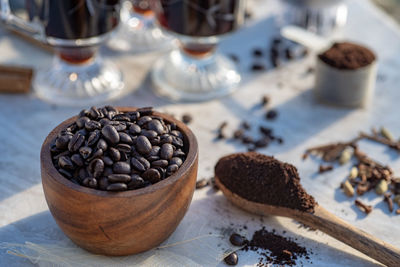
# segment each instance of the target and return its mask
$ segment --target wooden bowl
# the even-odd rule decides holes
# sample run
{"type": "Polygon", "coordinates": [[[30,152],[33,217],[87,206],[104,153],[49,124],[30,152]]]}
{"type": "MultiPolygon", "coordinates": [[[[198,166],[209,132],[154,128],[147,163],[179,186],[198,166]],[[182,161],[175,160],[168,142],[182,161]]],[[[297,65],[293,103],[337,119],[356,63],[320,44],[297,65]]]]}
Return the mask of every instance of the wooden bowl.
{"type": "MultiPolygon", "coordinates": [[[[121,192],[112,192],[96,190],[75,184],[60,174],[53,165],[51,158],[50,148],[58,133],[74,122],[76,116],[63,122],[49,134],[43,143],[40,156],[42,183],[46,200],[52,215],[63,232],[77,245],[93,253],[107,255],[119,256],[139,253],[156,247],[172,234],[184,216],[190,204],[195,188],[198,164],[198,146],[196,138],[189,128],[184,124],[165,114],[153,112],[168,122],[174,122],[183,133],[186,146],[187,158],[177,172],[168,178],[148,187],[140,189],[121,192]]],[[[134,111],[136,108],[116,108],[121,111],[134,111]]]]}

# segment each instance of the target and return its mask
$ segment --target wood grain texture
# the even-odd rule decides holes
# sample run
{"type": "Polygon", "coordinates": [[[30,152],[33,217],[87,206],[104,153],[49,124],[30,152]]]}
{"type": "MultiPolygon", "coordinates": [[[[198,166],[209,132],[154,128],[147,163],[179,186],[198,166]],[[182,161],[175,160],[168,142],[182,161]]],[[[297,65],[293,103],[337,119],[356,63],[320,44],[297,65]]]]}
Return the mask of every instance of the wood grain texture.
{"type": "Polygon", "coordinates": [[[249,212],[260,215],[271,215],[288,217],[321,231],[342,242],[387,266],[394,267],[400,266],[400,249],[393,246],[353,226],[339,218],[322,207],[317,205],[313,214],[283,207],[274,206],[253,202],[243,198],[226,188],[216,176],[216,183],[227,199],[240,208],[249,212]]]}
{"type": "MultiPolygon", "coordinates": [[[[47,203],[52,214],[57,223],[66,235],[79,246],[91,252],[98,254],[118,256],[140,253],[155,247],[168,238],[176,228],[188,209],[194,192],[198,165],[198,146],[195,136],[183,123],[163,114],[154,113],[168,121],[175,122],[184,135],[185,144],[189,144],[187,151],[187,158],[176,173],[164,180],[151,186],[141,189],[122,192],[108,192],[87,188],[73,183],[58,173],[51,161],[50,146],[59,131],[72,123],[75,118],[68,119],[55,128],[44,141],[41,152],[41,169],[42,183],[47,203]]],[[[134,110],[134,108],[117,108],[122,111],[134,110]]]]}

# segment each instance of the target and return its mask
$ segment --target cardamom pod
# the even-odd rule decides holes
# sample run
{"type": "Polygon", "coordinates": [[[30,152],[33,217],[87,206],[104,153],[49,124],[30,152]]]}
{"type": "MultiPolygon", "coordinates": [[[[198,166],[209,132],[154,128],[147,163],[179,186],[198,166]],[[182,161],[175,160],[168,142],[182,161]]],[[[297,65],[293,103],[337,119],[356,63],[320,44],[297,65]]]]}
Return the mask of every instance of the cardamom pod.
{"type": "Polygon", "coordinates": [[[354,179],[358,177],[358,168],[354,166],[353,166],[350,171],[349,178],[350,179],[354,179]]]}
{"type": "Polygon", "coordinates": [[[344,149],[340,156],[339,161],[340,164],[342,165],[350,161],[351,158],[353,154],[353,149],[348,147],[345,149],[344,149]]]}
{"type": "Polygon", "coordinates": [[[375,188],[376,193],[379,195],[381,195],[385,193],[388,189],[388,184],[386,180],[381,180],[375,188]]]}
{"type": "Polygon", "coordinates": [[[345,194],[349,197],[355,196],[354,195],[354,189],[353,187],[347,179],[342,185],[342,188],[345,194]]]}
{"type": "Polygon", "coordinates": [[[394,139],[393,135],[387,128],[383,127],[381,127],[380,132],[381,135],[385,138],[391,141],[395,140],[394,139]]]}
{"type": "Polygon", "coordinates": [[[400,206],[400,194],[397,195],[396,194],[393,200],[395,203],[398,203],[396,204],[400,206]]]}

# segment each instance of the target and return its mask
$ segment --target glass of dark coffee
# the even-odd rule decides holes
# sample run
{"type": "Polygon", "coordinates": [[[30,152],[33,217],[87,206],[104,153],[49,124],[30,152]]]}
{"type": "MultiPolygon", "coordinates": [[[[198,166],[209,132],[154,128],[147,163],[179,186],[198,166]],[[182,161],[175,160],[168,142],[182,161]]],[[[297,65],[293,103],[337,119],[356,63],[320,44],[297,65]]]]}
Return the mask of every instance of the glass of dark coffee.
{"type": "Polygon", "coordinates": [[[157,61],[152,70],[152,79],[158,94],[176,100],[199,101],[207,100],[228,94],[237,87],[241,79],[234,62],[228,58],[215,52],[219,40],[224,36],[238,29],[244,21],[245,5],[246,0],[152,0],[152,8],[156,14],[157,20],[162,29],[176,36],[180,44],[180,49],[175,50],[157,61]]]}
{"type": "Polygon", "coordinates": [[[98,103],[118,97],[124,92],[124,84],[122,74],[115,64],[103,58],[97,53],[99,46],[107,40],[119,23],[119,17],[120,6],[118,0],[28,0],[30,5],[26,5],[29,13],[30,21],[25,21],[13,15],[11,11],[7,0],[1,0],[1,14],[6,23],[15,27],[19,30],[31,33],[33,37],[52,46],[56,53],[52,64],[49,68],[37,71],[34,81],[34,89],[40,98],[49,102],[64,105],[86,105],[90,103],[98,103]]]}
{"type": "Polygon", "coordinates": [[[110,42],[110,46],[114,49],[123,51],[140,52],[144,52],[162,49],[165,48],[170,48],[173,44],[173,37],[164,32],[156,25],[154,13],[150,7],[150,0],[127,0],[122,3],[121,14],[121,24],[117,34],[110,42]]]}

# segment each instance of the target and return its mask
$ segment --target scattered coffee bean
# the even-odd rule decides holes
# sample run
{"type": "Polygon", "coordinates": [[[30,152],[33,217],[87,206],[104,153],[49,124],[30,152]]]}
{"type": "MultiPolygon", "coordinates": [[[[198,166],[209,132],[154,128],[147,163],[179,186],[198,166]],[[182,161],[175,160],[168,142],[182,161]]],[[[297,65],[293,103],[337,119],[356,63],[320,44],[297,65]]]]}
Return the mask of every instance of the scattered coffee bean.
{"type": "Polygon", "coordinates": [[[228,54],[227,56],[233,61],[237,63],[239,62],[239,59],[237,55],[233,54],[228,54]]]}
{"type": "Polygon", "coordinates": [[[261,100],[261,102],[262,106],[266,106],[270,101],[270,97],[266,95],[264,95],[261,100]]]}
{"type": "Polygon", "coordinates": [[[183,114],[182,119],[182,120],[185,124],[189,124],[192,120],[193,119],[191,115],[189,114],[183,114]]]}
{"type": "Polygon", "coordinates": [[[232,265],[230,266],[237,265],[238,261],[238,256],[236,252],[234,252],[230,254],[224,258],[224,260],[227,265],[232,265]]]}
{"type": "Polygon", "coordinates": [[[327,172],[333,170],[333,165],[320,165],[319,168],[319,173],[322,173],[327,172]]]}
{"type": "Polygon", "coordinates": [[[253,49],[253,50],[252,54],[257,57],[261,57],[263,56],[263,52],[262,49],[258,48],[257,48],[253,49]]]}
{"type": "Polygon", "coordinates": [[[151,108],[144,108],[134,112],[123,113],[110,106],[100,108],[92,107],[88,110],[81,111],[77,120],[65,129],[59,132],[51,147],[52,158],[56,168],[61,174],[75,183],[100,190],[121,191],[145,187],[164,179],[176,172],[182,164],[186,156],[186,151],[183,134],[174,123],[165,122],[161,117],[154,115],[151,108]]]}
{"type": "Polygon", "coordinates": [[[246,244],[246,239],[242,236],[236,233],[233,233],[230,237],[230,239],[229,239],[232,245],[237,246],[242,246],[246,244]]]}
{"type": "Polygon", "coordinates": [[[253,65],[252,63],[251,70],[254,71],[262,71],[266,70],[266,69],[265,65],[264,65],[260,63],[254,63],[253,65]]]}
{"type": "Polygon", "coordinates": [[[196,184],[196,189],[200,189],[206,187],[208,184],[208,180],[204,178],[201,178],[203,179],[197,181],[196,184]]]}
{"type": "Polygon", "coordinates": [[[267,112],[265,117],[267,118],[265,119],[272,120],[276,119],[278,115],[277,111],[272,109],[273,110],[270,110],[267,112]]]}

